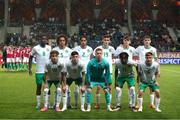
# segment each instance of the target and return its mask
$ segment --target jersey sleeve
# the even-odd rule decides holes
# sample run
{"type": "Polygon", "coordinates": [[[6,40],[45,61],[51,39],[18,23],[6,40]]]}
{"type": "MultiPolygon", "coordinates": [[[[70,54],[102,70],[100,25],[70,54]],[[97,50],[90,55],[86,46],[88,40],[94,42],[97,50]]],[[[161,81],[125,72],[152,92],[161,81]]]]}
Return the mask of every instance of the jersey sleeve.
{"type": "Polygon", "coordinates": [[[44,72],[47,73],[48,71],[47,66],[48,68],[48,64],[46,62],[44,72]]]}
{"type": "Polygon", "coordinates": [[[87,66],[86,74],[85,83],[91,82],[90,81],[91,72],[90,69],[91,65],[91,61],[90,61],[87,66]]]}
{"type": "Polygon", "coordinates": [[[156,62],[158,58],[157,54],[157,50],[155,48],[154,53],[154,58],[156,62]]]}
{"type": "Polygon", "coordinates": [[[83,72],[85,72],[86,71],[85,66],[85,64],[81,63],[82,71],[83,72]]]}
{"type": "Polygon", "coordinates": [[[157,66],[155,74],[158,75],[156,74],[160,74],[160,66],[157,62],[157,66]]]}
{"type": "Polygon", "coordinates": [[[120,53],[120,47],[116,47],[118,48],[115,50],[114,56],[117,57],[118,57],[118,56],[120,53]]]}
{"type": "Polygon", "coordinates": [[[108,62],[106,62],[105,76],[105,81],[109,84],[113,83],[112,82],[111,76],[110,73],[110,67],[108,62]]]}
{"type": "Polygon", "coordinates": [[[35,46],[32,50],[30,55],[33,56],[36,54],[36,50],[35,46]]]}
{"type": "Polygon", "coordinates": [[[134,54],[135,56],[139,56],[140,50],[140,46],[136,48],[134,54]]]}
{"type": "Polygon", "coordinates": [[[67,69],[68,63],[65,63],[64,66],[63,72],[67,73],[67,69]]]}

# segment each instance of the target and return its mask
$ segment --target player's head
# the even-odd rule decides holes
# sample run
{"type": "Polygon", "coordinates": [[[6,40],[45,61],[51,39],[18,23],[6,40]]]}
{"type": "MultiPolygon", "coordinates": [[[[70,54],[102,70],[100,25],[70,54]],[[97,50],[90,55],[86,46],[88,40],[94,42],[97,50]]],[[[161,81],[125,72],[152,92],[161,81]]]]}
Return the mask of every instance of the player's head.
{"type": "Polygon", "coordinates": [[[40,44],[42,47],[46,47],[45,46],[48,42],[48,37],[44,35],[43,35],[40,40],[40,44]]]}
{"type": "Polygon", "coordinates": [[[102,38],[102,42],[104,46],[108,46],[110,42],[110,36],[108,35],[104,35],[102,38]]]}
{"type": "Polygon", "coordinates": [[[143,41],[145,46],[150,46],[151,42],[151,37],[147,35],[143,37],[143,41]]]}
{"type": "Polygon", "coordinates": [[[102,57],[103,51],[101,48],[97,48],[95,51],[95,55],[97,60],[100,61],[102,57]]]}
{"type": "Polygon", "coordinates": [[[57,37],[57,41],[56,41],[58,46],[64,48],[66,45],[67,47],[68,39],[67,41],[67,36],[63,34],[62,34],[57,37]]]}
{"type": "Polygon", "coordinates": [[[77,51],[73,51],[71,54],[71,60],[73,64],[74,64],[78,63],[79,59],[79,53],[77,51]]]}
{"type": "Polygon", "coordinates": [[[50,53],[50,58],[53,63],[57,63],[58,59],[59,52],[55,50],[52,50],[50,53]]]}
{"type": "Polygon", "coordinates": [[[128,46],[131,42],[130,37],[127,35],[126,34],[123,38],[123,44],[128,46]]]}
{"type": "Polygon", "coordinates": [[[129,57],[128,53],[124,52],[123,52],[119,54],[119,58],[120,58],[122,64],[127,64],[128,58],[129,57]]]}
{"type": "Polygon", "coordinates": [[[87,44],[87,37],[84,35],[80,37],[80,43],[82,47],[86,46],[87,44]]]}
{"type": "Polygon", "coordinates": [[[152,62],[153,58],[153,53],[151,52],[147,52],[145,55],[146,62],[149,66],[152,62]]]}

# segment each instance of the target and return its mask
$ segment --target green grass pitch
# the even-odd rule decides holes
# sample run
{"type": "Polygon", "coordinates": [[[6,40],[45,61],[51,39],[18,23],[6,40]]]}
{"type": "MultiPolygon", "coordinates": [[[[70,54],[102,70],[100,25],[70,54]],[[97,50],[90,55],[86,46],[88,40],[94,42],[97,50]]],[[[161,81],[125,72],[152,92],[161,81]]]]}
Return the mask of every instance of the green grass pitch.
{"type": "MultiPolygon", "coordinates": [[[[160,92],[161,90],[161,103],[160,108],[162,109],[162,113],[157,113],[149,108],[149,93],[148,88],[144,95],[144,102],[143,106],[144,108],[142,113],[133,113],[128,107],[127,89],[126,84],[123,89],[122,102],[122,110],[115,112],[108,112],[106,111],[104,95],[101,93],[101,109],[97,110],[92,108],[92,111],[88,113],[82,112],[78,109],[72,109],[62,112],[57,113],[52,109],[50,109],[46,112],[42,112],[34,109],[36,104],[35,97],[35,79],[34,75],[30,77],[27,72],[4,72],[1,68],[0,75],[0,119],[21,119],[19,118],[26,119],[31,119],[35,118],[42,119],[52,119],[57,118],[55,119],[66,118],[74,118],[78,119],[81,118],[88,119],[86,118],[95,119],[100,119],[98,118],[104,119],[108,118],[125,119],[125,118],[132,119],[155,119],[153,118],[160,119],[180,119],[180,65],[161,65],[160,92]]],[[[54,86],[51,89],[52,96],[51,99],[51,103],[53,103],[54,86]]],[[[115,93],[113,88],[113,96],[112,103],[115,103],[115,93]]],[[[94,91],[93,93],[93,103],[92,107],[94,106],[95,100],[94,91]]],[[[72,89],[72,105],[74,100],[73,93],[73,89],[72,89]]]]}

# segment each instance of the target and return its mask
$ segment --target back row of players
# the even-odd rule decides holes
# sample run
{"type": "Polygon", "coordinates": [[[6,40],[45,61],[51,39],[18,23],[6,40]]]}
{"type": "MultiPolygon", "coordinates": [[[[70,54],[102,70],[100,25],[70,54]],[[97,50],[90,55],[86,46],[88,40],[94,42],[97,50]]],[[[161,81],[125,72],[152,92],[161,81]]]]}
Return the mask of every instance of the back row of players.
{"type": "Polygon", "coordinates": [[[21,46],[14,46],[10,45],[8,46],[4,46],[3,51],[3,67],[8,70],[24,70],[26,69],[27,71],[28,67],[29,57],[32,49],[30,45],[29,47],[29,45],[25,47],[21,46]]]}
{"type": "Polygon", "coordinates": [[[57,46],[51,50],[51,47],[47,45],[47,37],[43,36],[41,40],[39,45],[35,46],[32,50],[29,62],[29,74],[32,74],[31,68],[32,64],[32,59],[35,55],[37,64],[36,65],[36,79],[37,87],[36,94],[37,104],[36,108],[39,109],[40,107],[42,82],[45,78],[44,93],[44,107],[41,108],[41,111],[48,111],[49,91],[52,84],[56,85],[55,104],[55,109],[57,112],[64,111],[68,108],[71,108],[71,101],[70,90],[69,88],[73,81],[74,81],[76,85],[74,89],[75,107],[79,106],[78,105],[78,95],[80,92],[81,106],[81,110],[90,112],[91,108],[91,98],[92,96],[91,91],[94,86],[97,86],[96,95],[96,104],[95,108],[100,108],[100,88],[102,87],[104,91],[108,111],[118,111],[121,107],[121,98],[123,85],[126,81],[128,85],[129,106],[133,111],[137,111],[142,112],[143,107],[142,106],[143,101],[142,94],[146,87],[150,87],[150,100],[151,102],[150,107],[155,109],[158,113],[162,111],[159,109],[160,99],[159,85],[157,81],[160,73],[159,70],[159,64],[155,61],[157,61],[157,53],[155,48],[150,45],[152,39],[148,36],[144,36],[144,45],[140,46],[135,49],[134,47],[130,46],[131,41],[129,36],[125,36],[123,39],[123,43],[116,50],[110,45],[110,38],[107,34],[102,37],[102,45],[97,47],[94,51],[91,47],[87,45],[87,39],[85,35],[80,38],[80,45],[72,49],[67,47],[67,37],[64,35],[60,35],[57,39],[57,46]],[[111,96],[112,72],[112,59],[117,57],[115,64],[115,78],[116,100],[116,106],[112,109],[111,105],[111,101],[112,95],[111,96]],[[137,67],[138,76],[137,79],[139,88],[137,102],[137,106],[135,106],[136,102],[135,85],[135,81],[133,69],[133,65],[137,67]],[[134,56],[139,56],[139,63],[137,64],[133,59],[134,56]],[[63,107],[60,111],[60,109],[59,107],[61,99],[62,95],[63,107]],[[84,108],[85,96],[86,96],[87,109],[84,108]],[[154,106],[154,91],[156,96],[156,102],[154,106]]]}

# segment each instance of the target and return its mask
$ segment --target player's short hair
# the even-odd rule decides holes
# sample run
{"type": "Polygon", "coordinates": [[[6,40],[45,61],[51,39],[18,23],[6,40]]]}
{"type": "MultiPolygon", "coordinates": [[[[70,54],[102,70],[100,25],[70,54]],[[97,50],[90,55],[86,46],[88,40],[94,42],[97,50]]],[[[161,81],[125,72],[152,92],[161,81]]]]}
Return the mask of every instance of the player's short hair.
{"type": "Polygon", "coordinates": [[[96,48],[98,49],[95,49],[95,53],[98,51],[104,51],[100,48],[96,48]]]}
{"type": "Polygon", "coordinates": [[[110,38],[111,37],[107,34],[106,34],[104,35],[103,35],[102,39],[106,38],[110,38]]]}
{"type": "Polygon", "coordinates": [[[120,59],[121,58],[125,56],[127,59],[129,56],[127,52],[123,52],[119,54],[120,59]]]}
{"type": "Polygon", "coordinates": [[[78,55],[80,54],[76,51],[73,51],[71,54],[71,56],[78,55]]]}
{"type": "Polygon", "coordinates": [[[147,39],[151,39],[152,38],[148,35],[145,35],[143,38],[143,40],[147,39]]]}
{"type": "Polygon", "coordinates": [[[58,57],[59,53],[57,50],[52,50],[50,53],[50,57],[54,54],[56,54],[58,57]]]}
{"type": "Polygon", "coordinates": [[[62,36],[65,40],[65,45],[67,45],[68,41],[68,39],[66,35],[62,34],[61,34],[57,37],[56,41],[58,46],[59,44],[59,40],[62,36]]]}
{"type": "Polygon", "coordinates": [[[41,38],[44,39],[48,40],[48,37],[46,35],[42,35],[41,38]]]}
{"type": "Polygon", "coordinates": [[[126,35],[123,37],[123,40],[129,40],[130,41],[131,40],[130,36],[126,35]]]}
{"type": "Polygon", "coordinates": [[[86,35],[82,35],[80,38],[80,41],[83,37],[84,38],[87,40],[87,36],[86,35]]]}
{"type": "Polygon", "coordinates": [[[146,52],[145,56],[152,56],[154,54],[151,52],[146,52]]]}

